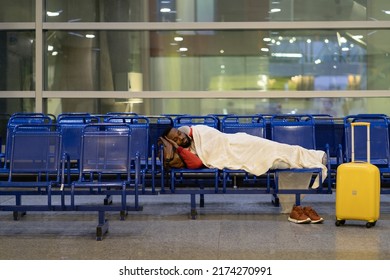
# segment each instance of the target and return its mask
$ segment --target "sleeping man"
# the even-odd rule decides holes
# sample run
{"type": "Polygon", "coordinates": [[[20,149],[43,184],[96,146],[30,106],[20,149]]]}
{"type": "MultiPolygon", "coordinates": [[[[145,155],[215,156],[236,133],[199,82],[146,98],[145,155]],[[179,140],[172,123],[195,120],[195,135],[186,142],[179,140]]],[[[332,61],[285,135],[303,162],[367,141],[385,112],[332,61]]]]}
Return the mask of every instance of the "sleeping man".
{"type": "MultiPolygon", "coordinates": [[[[172,127],[167,129],[162,136],[172,144],[188,168],[193,169],[204,167],[217,168],[242,169],[257,176],[264,174],[270,169],[305,168],[322,168],[322,179],[327,177],[326,154],[324,151],[306,149],[296,145],[290,145],[277,142],[244,133],[227,134],[216,129],[205,125],[195,125],[193,126],[183,126],[177,129],[172,127]]],[[[310,207],[292,206],[288,220],[295,223],[319,223],[323,222],[323,218],[318,215],[314,209],[310,207]]],[[[303,184],[303,187],[307,188],[308,184],[303,184]]]]}

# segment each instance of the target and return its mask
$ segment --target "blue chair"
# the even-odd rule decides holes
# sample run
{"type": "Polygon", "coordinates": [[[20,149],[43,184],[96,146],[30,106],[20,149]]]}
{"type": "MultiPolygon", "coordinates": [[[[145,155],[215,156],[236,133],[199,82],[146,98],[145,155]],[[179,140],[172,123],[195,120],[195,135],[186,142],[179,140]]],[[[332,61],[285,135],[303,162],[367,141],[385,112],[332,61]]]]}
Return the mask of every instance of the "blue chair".
{"type": "Polygon", "coordinates": [[[70,112],[66,113],[62,113],[57,116],[57,119],[56,117],[57,122],[59,122],[63,119],[61,118],[76,117],[86,117],[91,116],[91,114],[87,112],[70,112]]]}
{"type": "MultiPolygon", "coordinates": [[[[276,193],[285,194],[296,194],[296,205],[300,205],[300,194],[307,193],[321,193],[328,194],[332,193],[330,175],[330,164],[328,160],[327,168],[328,168],[327,180],[323,181],[321,168],[303,168],[281,169],[277,169],[271,170],[270,175],[273,173],[276,176],[274,180],[276,193]],[[313,177],[318,177],[320,183],[318,188],[314,189],[309,188],[308,190],[298,189],[281,190],[279,187],[279,176],[282,172],[305,173],[309,173],[313,174],[313,177]],[[327,186],[324,188],[325,182],[327,182],[327,186]]],[[[314,118],[310,115],[274,115],[271,120],[271,139],[274,141],[291,145],[298,145],[307,149],[316,149],[315,131],[314,118]]],[[[326,153],[329,159],[329,149],[326,153]]]]}
{"type": "Polygon", "coordinates": [[[79,170],[78,171],[79,166],[81,149],[81,137],[83,129],[86,125],[99,122],[99,118],[92,116],[84,114],[69,114],[65,115],[62,115],[59,117],[57,122],[60,126],[62,130],[63,136],[63,151],[68,157],[71,165],[70,169],[71,173],[78,174],[79,170]]]}
{"type": "MultiPolygon", "coordinates": [[[[221,131],[225,133],[238,133],[240,132],[259,137],[265,138],[266,126],[266,119],[259,115],[230,115],[223,118],[221,122],[221,131]]],[[[235,170],[224,168],[222,171],[223,193],[230,192],[227,189],[227,184],[233,182],[233,189],[232,193],[245,192],[242,189],[238,190],[236,183],[237,178],[242,178],[242,183],[246,185],[250,184],[253,185],[261,185],[260,178],[243,170],[235,170]]],[[[269,192],[269,185],[264,192],[269,192]]]]}
{"type": "MultiPolygon", "coordinates": [[[[390,158],[389,135],[389,118],[385,115],[374,114],[366,115],[358,114],[360,115],[349,115],[344,117],[345,133],[345,137],[344,162],[350,162],[352,157],[351,150],[352,143],[351,140],[351,123],[356,122],[370,122],[370,163],[375,165],[379,168],[381,176],[381,183],[388,183],[389,179],[388,175],[390,172],[390,158]]],[[[367,132],[365,127],[355,127],[355,161],[367,161],[367,132]]],[[[390,190],[383,186],[382,185],[381,192],[382,194],[386,194],[390,193],[390,190]]]]}
{"type": "Polygon", "coordinates": [[[0,209],[4,211],[13,211],[15,221],[28,211],[49,211],[64,208],[64,200],[61,198],[61,205],[55,207],[52,202],[52,194],[56,191],[63,196],[62,190],[65,183],[65,165],[64,161],[65,159],[61,153],[61,148],[62,134],[59,126],[48,124],[20,124],[13,128],[12,135],[9,141],[10,146],[9,158],[8,180],[0,182],[0,195],[8,195],[15,196],[15,205],[1,205],[0,209]],[[42,196],[46,196],[48,204],[26,205],[22,204],[22,197],[27,195],[42,196]]]}
{"type": "MultiPolygon", "coordinates": [[[[163,180],[166,172],[170,178],[170,193],[181,194],[190,194],[191,202],[191,216],[194,220],[197,214],[196,207],[196,194],[200,194],[200,206],[204,207],[204,194],[209,193],[218,193],[219,179],[219,170],[215,168],[185,169],[172,169],[168,171],[163,169],[163,180]],[[176,188],[180,185],[185,187],[180,189],[176,188]]],[[[174,118],[174,127],[177,128],[184,125],[192,126],[195,125],[206,125],[218,129],[219,122],[217,118],[211,115],[203,116],[184,115],[182,116],[178,116],[174,118]]],[[[160,193],[166,193],[166,190],[163,184],[160,193]]]]}
{"type": "Polygon", "coordinates": [[[3,166],[1,172],[8,172],[8,166],[10,159],[10,155],[12,148],[12,138],[14,129],[17,125],[28,124],[52,124],[52,119],[48,116],[43,115],[45,114],[24,114],[26,115],[19,114],[15,114],[8,119],[7,128],[7,133],[5,145],[5,151],[3,156],[2,154],[3,166]]]}
{"type": "Polygon", "coordinates": [[[138,116],[138,113],[132,112],[110,112],[106,113],[106,114],[108,118],[107,119],[110,117],[133,117],[138,116]]]}
{"type": "Polygon", "coordinates": [[[97,211],[99,214],[99,223],[97,227],[96,236],[96,240],[102,240],[103,236],[108,230],[108,224],[105,215],[105,211],[120,211],[121,220],[127,215],[127,211],[132,210],[138,210],[142,209],[138,203],[139,173],[139,158],[135,158],[135,167],[132,166],[131,152],[132,130],[128,124],[124,123],[98,123],[96,124],[89,124],[84,127],[82,134],[82,140],[80,164],[79,178],[71,184],[70,203],[71,209],[81,211],[97,211]],[[110,196],[117,195],[122,199],[119,205],[114,204],[104,205],[101,204],[77,203],[75,198],[82,195],[90,196],[94,195],[101,196],[110,196]],[[134,206],[128,205],[127,198],[130,195],[134,196],[134,206]]]}
{"type": "Polygon", "coordinates": [[[164,181],[163,182],[164,177],[162,174],[163,170],[162,163],[159,157],[162,147],[158,147],[158,141],[159,137],[163,134],[165,130],[173,126],[173,121],[172,117],[168,116],[160,115],[146,117],[149,119],[149,148],[150,146],[149,154],[151,157],[150,161],[152,186],[156,186],[158,178],[160,181],[160,191],[163,187],[164,181]]]}
{"type": "Polygon", "coordinates": [[[17,116],[20,117],[46,117],[47,115],[43,113],[26,112],[17,112],[10,115],[13,117],[17,116]]]}
{"type": "Polygon", "coordinates": [[[108,118],[107,123],[124,123],[128,124],[131,128],[132,132],[131,150],[130,158],[134,161],[138,155],[140,162],[141,183],[142,187],[142,194],[155,193],[154,185],[151,186],[150,193],[146,188],[146,175],[151,172],[150,159],[151,157],[149,153],[150,152],[149,137],[149,119],[144,116],[117,116],[108,118]]]}
{"type": "Polygon", "coordinates": [[[315,132],[316,148],[325,151],[329,150],[329,155],[328,160],[330,164],[330,172],[332,180],[332,185],[334,185],[336,176],[335,177],[337,168],[343,161],[343,152],[342,148],[344,144],[344,125],[343,118],[337,118],[327,115],[313,115],[312,114],[315,128],[315,132]]]}

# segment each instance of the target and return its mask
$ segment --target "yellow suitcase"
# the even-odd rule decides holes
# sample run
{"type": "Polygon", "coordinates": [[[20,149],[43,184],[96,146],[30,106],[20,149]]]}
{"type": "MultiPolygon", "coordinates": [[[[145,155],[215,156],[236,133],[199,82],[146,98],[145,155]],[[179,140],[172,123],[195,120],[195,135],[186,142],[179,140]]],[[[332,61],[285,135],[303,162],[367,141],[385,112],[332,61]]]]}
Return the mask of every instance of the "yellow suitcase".
{"type": "Polygon", "coordinates": [[[375,226],[376,222],[379,218],[380,212],[380,171],[376,166],[370,163],[370,123],[362,122],[358,122],[354,123],[351,123],[351,137],[352,143],[351,147],[352,151],[352,162],[340,164],[336,173],[336,227],[344,224],[346,220],[362,220],[367,222],[365,227],[369,228],[375,226]],[[355,126],[367,126],[367,162],[357,162],[354,158],[354,130],[355,126]]]}

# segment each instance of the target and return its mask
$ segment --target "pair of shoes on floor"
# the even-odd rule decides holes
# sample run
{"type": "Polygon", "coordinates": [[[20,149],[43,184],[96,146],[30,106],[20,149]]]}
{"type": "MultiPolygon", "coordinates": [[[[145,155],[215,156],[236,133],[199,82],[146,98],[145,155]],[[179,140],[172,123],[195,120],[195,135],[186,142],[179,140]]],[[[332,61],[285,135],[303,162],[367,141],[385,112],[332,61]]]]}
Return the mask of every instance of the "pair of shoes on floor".
{"type": "Polygon", "coordinates": [[[311,207],[307,206],[308,207],[294,206],[288,218],[289,221],[295,223],[299,224],[314,223],[321,223],[325,220],[324,219],[318,215],[316,211],[311,207]]]}

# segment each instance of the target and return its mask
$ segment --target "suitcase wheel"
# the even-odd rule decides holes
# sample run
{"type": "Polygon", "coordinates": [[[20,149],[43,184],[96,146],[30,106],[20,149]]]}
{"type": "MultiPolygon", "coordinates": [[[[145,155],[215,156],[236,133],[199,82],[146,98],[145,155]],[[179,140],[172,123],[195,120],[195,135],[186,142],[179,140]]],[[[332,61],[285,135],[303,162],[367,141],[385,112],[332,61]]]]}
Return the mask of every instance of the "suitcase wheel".
{"type": "Polygon", "coordinates": [[[345,224],[345,220],[336,220],[335,225],[337,226],[344,225],[345,224]]]}
{"type": "Polygon", "coordinates": [[[375,226],[376,222],[376,221],[372,222],[367,222],[366,224],[366,228],[372,228],[370,227],[375,226]]]}

